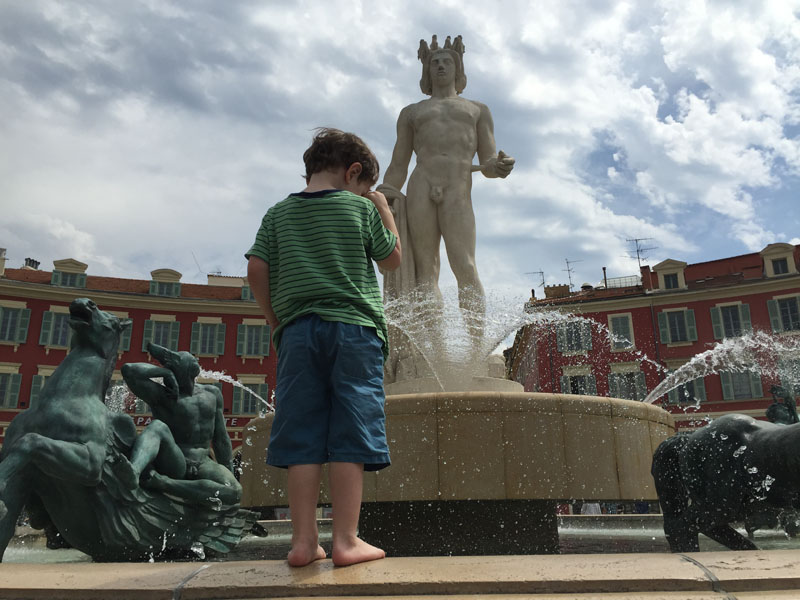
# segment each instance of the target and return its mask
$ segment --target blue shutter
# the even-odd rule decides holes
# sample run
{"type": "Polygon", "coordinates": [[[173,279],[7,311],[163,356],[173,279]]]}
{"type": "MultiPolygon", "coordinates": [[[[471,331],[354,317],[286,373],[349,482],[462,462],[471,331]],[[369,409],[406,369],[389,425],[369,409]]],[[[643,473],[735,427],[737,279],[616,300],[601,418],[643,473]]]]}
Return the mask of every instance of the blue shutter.
{"type": "Polygon", "coordinates": [[[262,326],[261,354],[265,356],[270,356],[271,340],[271,329],[269,325],[264,325],[266,326],[262,326]]]}
{"type": "Polygon", "coordinates": [[[31,309],[20,309],[18,319],[17,329],[15,337],[15,341],[19,343],[25,343],[27,339],[28,330],[30,319],[31,309]]]}
{"type": "Polygon", "coordinates": [[[670,336],[668,322],[666,313],[660,312],[657,316],[658,325],[660,334],[660,339],[661,343],[666,344],[670,344],[670,336]]]}
{"type": "Polygon", "coordinates": [[[193,322],[191,326],[190,349],[190,353],[197,355],[200,353],[200,345],[201,323],[197,322],[193,322]]]}
{"type": "Polygon", "coordinates": [[[180,327],[180,321],[175,321],[170,323],[170,349],[174,351],[178,350],[180,327]]]}
{"type": "Polygon", "coordinates": [[[225,347],[226,325],[223,323],[216,325],[216,354],[220,356],[225,355],[225,347]]]}
{"type": "Polygon", "coordinates": [[[50,344],[52,333],[54,312],[50,311],[44,311],[42,319],[42,325],[40,335],[39,344],[46,346],[50,344]]]}
{"type": "Polygon", "coordinates": [[[698,340],[698,336],[695,317],[694,311],[693,309],[689,309],[685,311],[685,315],[687,328],[687,334],[688,340],[693,342],[698,340]]]}
{"type": "Polygon", "coordinates": [[[714,339],[721,340],[724,336],[724,332],[722,322],[721,314],[721,310],[717,307],[713,307],[710,309],[711,315],[712,327],[713,331],[714,339]]]}
{"type": "Polygon", "coordinates": [[[739,308],[742,331],[744,334],[752,332],[752,325],[750,312],[749,305],[742,303],[739,308]]]}
{"type": "Polygon", "coordinates": [[[147,351],[147,344],[152,341],[153,337],[154,321],[150,320],[146,320],[144,326],[142,345],[142,351],[145,352],[147,351]]]}
{"type": "Polygon", "coordinates": [[[734,398],[733,384],[732,382],[731,375],[727,372],[721,372],[719,373],[722,386],[722,390],[723,400],[733,400],[734,398]]]}
{"type": "Polygon", "coordinates": [[[783,331],[782,324],[779,311],[778,304],[776,300],[768,300],[767,304],[770,321],[773,332],[779,332],[783,331]]]}
{"type": "Polygon", "coordinates": [[[237,337],[236,356],[243,356],[245,353],[245,347],[247,330],[247,326],[243,324],[237,324],[237,337]]]}

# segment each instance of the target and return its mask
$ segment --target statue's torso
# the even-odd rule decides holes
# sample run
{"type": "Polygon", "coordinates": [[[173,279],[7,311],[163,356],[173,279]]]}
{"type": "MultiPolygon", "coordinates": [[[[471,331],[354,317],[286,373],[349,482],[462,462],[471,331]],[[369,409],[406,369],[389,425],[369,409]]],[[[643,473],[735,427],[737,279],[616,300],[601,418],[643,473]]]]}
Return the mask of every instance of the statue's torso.
{"type": "Polygon", "coordinates": [[[194,388],[192,395],[180,397],[173,403],[153,407],[154,417],[162,420],[168,425],[176,443],[186,452],[192,449],[197,449],[203,452],[207,452],[208,445],[213,436],[217,407],[217,396],[204,385],[197,384],[194,388]]]}

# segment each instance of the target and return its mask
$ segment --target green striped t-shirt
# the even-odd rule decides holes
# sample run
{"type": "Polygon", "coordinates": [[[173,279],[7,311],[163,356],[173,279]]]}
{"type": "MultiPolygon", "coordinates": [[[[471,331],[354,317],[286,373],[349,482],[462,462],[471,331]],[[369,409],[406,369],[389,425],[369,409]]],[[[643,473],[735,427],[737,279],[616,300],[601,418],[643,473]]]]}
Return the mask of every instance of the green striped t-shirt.
{"type": "Polygon", "coordinates": [[[263,219],[254,244],[245,257],[256,256],[269,263],[270,296],[271,304],[280,324],[273,333],[273,342],[278,348],[282,328],[300,316],[314,313],[326,320],[374,327],[383,342],[384,359],[388,356],[388,336],[381,295],[372,261],[387,259],[396,246],[396,236],[384,227],[377,209],[368,199],[343,190],[326,190],[321,192],[293,194],[270,208],[263,219]]]}

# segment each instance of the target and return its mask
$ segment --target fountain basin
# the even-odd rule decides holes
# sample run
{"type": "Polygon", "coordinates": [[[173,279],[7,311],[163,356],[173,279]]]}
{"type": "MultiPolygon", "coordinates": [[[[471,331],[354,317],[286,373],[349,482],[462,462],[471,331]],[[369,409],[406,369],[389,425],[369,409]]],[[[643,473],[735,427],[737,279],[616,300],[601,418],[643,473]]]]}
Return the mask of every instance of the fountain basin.
{"type": "MultiPolygon", "coordinates": [[[[546,544],[534,544],[539,551],[557,548],[556,501],[574,499],[613,500],[657,500],[650,469],[653,451],[675,431],[673,416],[652,404],[602,397],[518,392],[480,392],[472,391],[391,395],[386,400],[387,431],[393,466],[378,472],[365,474],[361,531],[371,542],[382,542],[366,535],[381,521],[393,521],[379,527],[387,533],[392,526],[402,522],[406,541],[409,525],[422,526],[425,539],[436,537],[425,524],[435,522],[450,523],[453,536],[463,535],[460,522],[474,527],[475,507],[486,512],[486,528],[504,527],[510,553],[531,548],[513,541],[506,523],[519,526],[521,519],[530,522],[531,529],[547,533],[546,544]]],[[[286,471],[265,466],[264,459],[273,417],[269,415],[253,424],[249,442],[243,445],[242,506],[257,508],[286,506],[286,471]]],[[[414,546],[413,553],[488,553],[474,548],[455,549],[442,539],[440,547],[431,539],[429,552],[414,546]]],[[[321,503],[330,502],[327,484],[323,484],[321,503]]],[[[412,549],[395,550],[393,556],[412,553],[412,549]]],[[[520,531],[520,540],[530,532],[520,531]]]]}

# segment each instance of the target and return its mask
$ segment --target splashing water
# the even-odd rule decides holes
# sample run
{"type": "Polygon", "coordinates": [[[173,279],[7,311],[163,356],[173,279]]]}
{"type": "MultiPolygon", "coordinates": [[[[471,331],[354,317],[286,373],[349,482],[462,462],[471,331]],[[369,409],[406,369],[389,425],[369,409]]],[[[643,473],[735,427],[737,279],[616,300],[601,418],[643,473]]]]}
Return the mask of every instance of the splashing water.
{"type": "Polygon", "coordinates": [[[248,387],[232,377],[228,375],[223,371],[208,371],[201,368],[199,378],[212,379],[229,383],[240,388],[250,394],[258,400],[263,409],[261,413],[274,412],[275,409],[274,403],[263,398],[248,387]]]}
{"type": "Polygon", "coordinates": [[[800,336],[776,336],[760,331],[734,338],[727,338],[705,351],[696,355],[685,364],[670,374],[647,395],[643,402],[651,403],[668,392],[693,380],[724,371],[731,372],[751,372],[777,379],[789,377],[793,385],[800,385],[800,373],[780,370],[781,358],[791,357],[800,358],[800,336]]]}

